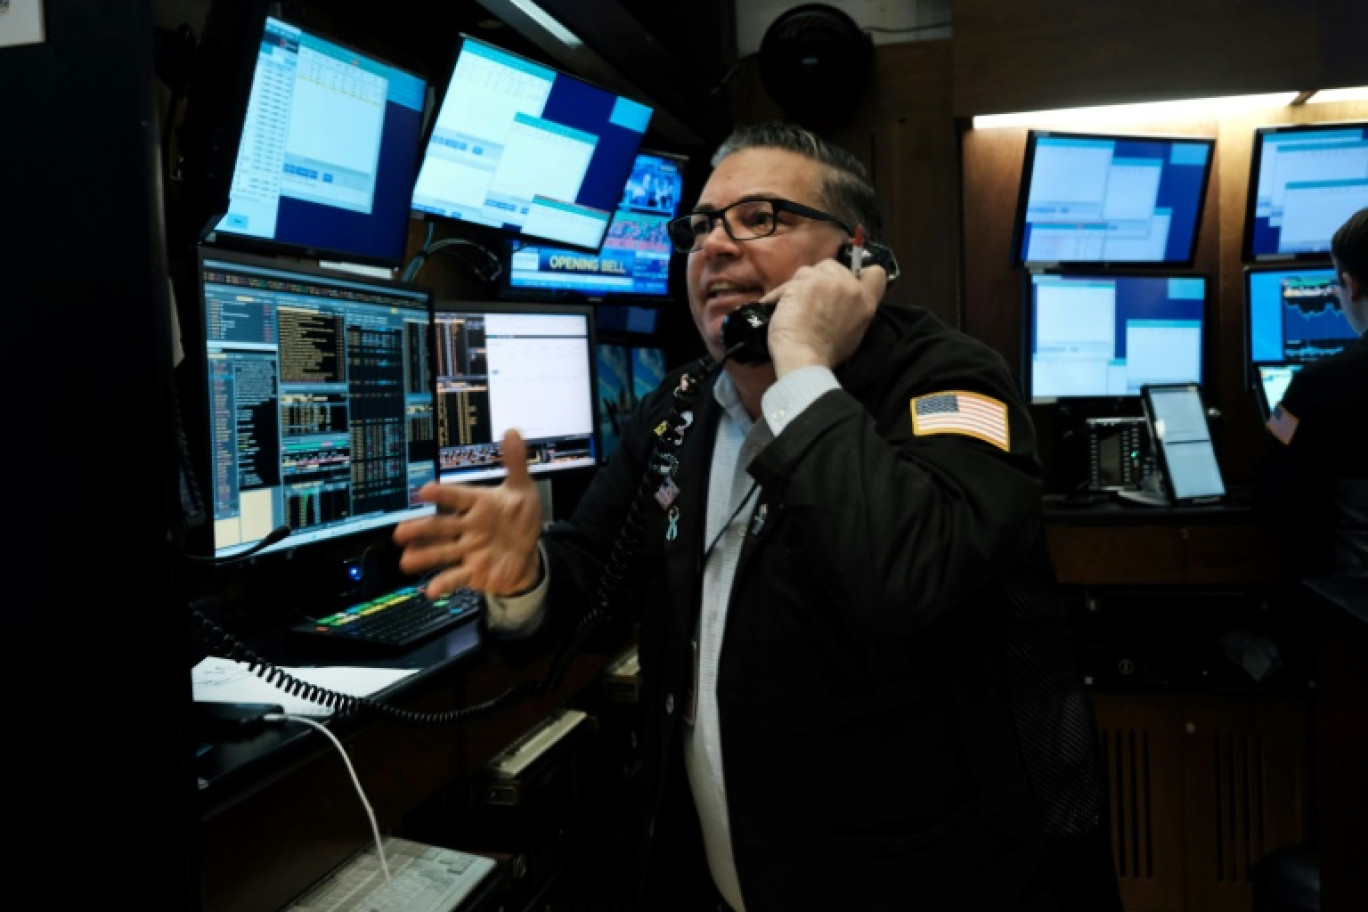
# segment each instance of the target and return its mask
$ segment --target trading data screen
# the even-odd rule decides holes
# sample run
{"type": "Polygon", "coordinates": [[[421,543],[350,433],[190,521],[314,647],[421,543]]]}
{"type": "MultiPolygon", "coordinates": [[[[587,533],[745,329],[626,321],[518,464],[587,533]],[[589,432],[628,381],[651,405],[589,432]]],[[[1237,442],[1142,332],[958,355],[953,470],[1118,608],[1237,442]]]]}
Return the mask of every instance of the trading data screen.
{"type": "Polygon", "coordinates": [[[252,546],[281,524],[289,524],[292,534],[269,550],[289,548],[373,529],[433,511],[415,498],[419,486],[436,478],[435,386],[430,364],[432,296],[427,289],[403,283],[361,278],[226,252],[203,250],[199,262],[215,555],[228,556],[252,546]]]}

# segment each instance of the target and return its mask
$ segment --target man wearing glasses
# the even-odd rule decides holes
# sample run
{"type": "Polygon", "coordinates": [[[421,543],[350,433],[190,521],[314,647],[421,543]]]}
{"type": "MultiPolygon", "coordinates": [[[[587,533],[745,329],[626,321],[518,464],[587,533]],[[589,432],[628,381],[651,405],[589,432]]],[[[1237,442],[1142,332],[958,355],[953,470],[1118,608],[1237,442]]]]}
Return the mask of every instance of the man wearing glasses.
{"type": "Polygon", "coordinates": [[[696,207],[668,225],[672,243],[687,260],[688,304],[709,356],[670,375],[626,420],[619,445],[569,517],[544,531],[520,436],[503,441],[510,477],[496,489],[429,485],[420,495],[442,511],[398,527],[406,572],[436,571],[430,590],[471,586],[487,594],[490,630],[510,635],[562,637],[595,613],[604,577],[620,581],[614,604],[637,619],[643,707],[639,785],[643,804],[641,890],[630,908],[646,910],[992,910],[1120,909],[1104,834],[1095,729],[1070,655],[1041,532],[1039,465],[1031,423],[1008,366],[993,351],[919,308],[881,306],[891,258],[864,260],[860,248],[880,240],[876,191],[859,161],[799,127],[772,123],[740,128],[720,147],[696,207]],[[755,303],[771,305],[755,323],[768,348],[742,359],[723,331],[728,315],[755,303]],[[1058,846],[1073,845],[1067,878],[1053,876],[1058,846]]]}

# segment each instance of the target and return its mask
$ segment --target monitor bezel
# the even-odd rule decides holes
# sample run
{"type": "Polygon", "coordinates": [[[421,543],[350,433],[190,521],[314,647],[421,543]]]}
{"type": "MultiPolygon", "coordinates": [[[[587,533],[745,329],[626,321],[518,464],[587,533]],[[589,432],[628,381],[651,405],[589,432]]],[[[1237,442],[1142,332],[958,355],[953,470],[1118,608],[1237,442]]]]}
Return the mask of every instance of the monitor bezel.
{"type": "Polygon", "coordinates": [[[1022,270],[1018,375],[1023,395],[1032,407],[1074,408],[1090,414],[1138,415],[1140,393],[1087,396],[1038,396],[1034,390],[1033,365],[1033,276],[1056,276],[1085,279],[1197,279],[1203,281],[1203,291],[1199,369],[1202,376],[1198,381],[1179,381],[1205,383],[1213,372],[1209,348],[1212,343],[1214,280],[1210,273],[1183,269],[1119,269],[1068,267],[1032,268],[1022,270]]]}
{"type": "Polygon", "coordinates": [[[1268,138],[1275,135],[1282,136],[1300,133],[1312,133],[1346,129],[1359,129],[1368,132],[1368,120],[1351,120],[1288,124],[1268,124],[1255,127],[1251,142],[1250,167],[1242,226],[1241,259],[1244,264],[1259,266],[1287,265],[1302,262],[1316,262],[1330,257],[1328,245],[1326,250],[1289,253],[1255,254],[1253,250],[1255,225],[1257,216],[1257,197],[1262,161],[1268,138]]]}
{"type": "MultiPolygon", "coordinates": [[[[435,302],[433,344],[436,345],[436,325],[442,321],[444,314],[474,312],[486,314],[522,314],[531,315],[552,314],[582,316],[587,320],[587,350],[591,415],[591,442],[594,458],[587,464],[574,464],[557,467],[553,464],[540,468],[529,465],[529,473],[534,480],[551,480],[595,471],[605,460],[599,424],[601,419],[598,397],[597,333],[594,305],[584,302],[439,299],[435,302]]],[[[507,470],[501,467],[478,474],[442,473],[440,432],[435,428],[437,436],[437,477],[440,483],[499,484],[506,478],[507,470]]],[[[436,407],[440,410],[440,389],[439,364],[434,350],[433,365],[434,384],[438,386],[436,407]]]]}
{"type": "MultiPolygon", "coordinates": [[[[204,245],[196,249],[194,280],[197,288],[198,339],[192,362],[198,376],[198,398],[201,417],[198,456],[198,473],[203,485],[212,485],[213,476],[209,403],[212,392],[208,364],[209,332],[207,324],[203,276],[207,261],[222,260],[241,267],[292,272],[330,282],[338,282],[377,286],[418,293],[425,297],[429,329],[426,342],[426,355],[429,366],[435,366],[434,334],[431,330],[436,300],[434,289],[425,285],[328,268],[307,263],[262,256],[254,253],[204,245]]],[[[430,515],[436,511],[431,505],[411,505],[408,515],[315,539],[303,540],[290,535],[244,559],[255,562],[283,555],[292,561],[297,553],[344,554],[354,550],[357,543],[388,534],[387,530],[409,516],[430,515]]],[[[209,518],[205,532],[206,550],[216,561],[237,560],[260,540],[219,547],[215,538],[212,499],[206,497],[205,509],[209,518]]],[[[437,449],[434,437],[431,479],[438,478],[437,449]]],[[[432,399],[435,419],[436,397],[435,374],[430,370],[432,399]]]]}
{"type": "Polygon", "coordinates": [[[1116,133],[1032,128],[1027,131],[1025,151],[1018,186],[1018,196],[1014,215],[1012,239],[1009,258],[1012,268],[1093,270],[1102,268],[1133,269],[1148,268],[1166,270],[1191,268],[1195,262],[1199,238],[1206,210],[1206,202],[1215,165],[1215,137],[1197,135],[1150,133],[1116,133]],[[1208,148],[1200,191],[1196,200],[1192,234],[1187,257],[1181,260],[1026,260],[1022,246],[1026,232],[1026,216],[1038,142],[1045,137],[1059,137],[1111,141],[1200,143],[1208,148]]]}
{"type": "MultiPolygon", "coordinates": [[[[270,13],[263,19],[256,52],[252,55],[250,72],[245,78],[249,94],[256,77],[260,42],[264,41],[270,18],[302,32],[420,81],[423,89],[424,105],[418,112],[412,156],[407,177],[403,181],[400,199],[404,214],[398,254],[390,256],[245,234],[223,228],[219,223],[229,212],[225,212],[206,229],[203,243],[219,248],[268,256],[279,255],[386,268],[397,270],[409,260],[409,229],[414,217],[408,205],[423,149],[424,130],[429,116],[431,81],[427,76],[380,53],[364,49],[288,16],[270,13]]],[[[228,200],[231,209],[231,184],[237,168],[237,158],[235,154],[228,177],[228,200]]],[[[239,132],[244,128],[249,108],[243,107],[239,132]]]]}
{"type": "Polygon", "coordinates": [[[455,71],[468,44],[472,42],[540,68],[551,70],[561,77],[619,99],[625,99],[650,110],[647,127],[641,134],[623,172],[619,188],[625,184],[636,156],[640,150],[656,112],[656,106],[624,94],[595,81],[570,72],[561,66],[531,57],[489,40],[466,32],[460,32],[441,78],[431,82],[435,96],[418,147],[418,157],[410,197],[410,215],[415,221],[431,220],[452,226],[490,240],[495,247],[510,237],[548,245],[595,252],[601,248],[616,209],[615,201],[596,246],[581,246],[556,238],[547,238],[527,233],[520,228],[514,229],[451,216],[412,207],[412,194],[416,193],[418,180],[450,90],[455,71]]]}
{"type": "MultiPolygon", "coordinates": [[[[513,285],[512,257],[516,247],[522,245],[544,249],[581,253],[579,249],[522,237],[504,237],[500,244],[502,272],[498,292],[499,298],[511,301],[555,301],[601,303],[628,305],[664,305],[675,299],[680,290],[679,258],[671,246],[666,288],[662,293],[647,293],[636,291],[619,292],[604,290],[589,292],[566,287],[546,288],[513,285]]],[[[683,197],[688,191],[690,157],[684,153],[673,152],[642,146],[637,151],[636,156],[647,155],[673,160],[679,165],[682,183],[681,199],[677,203],[674,215],[678,214],[683,204],[683,197]]],[[[609,231],[620,210],[620,206],[610,219],[609,231]]],[[[602,243],[595,253],[601,254],[603,247],[602,243]]]]}

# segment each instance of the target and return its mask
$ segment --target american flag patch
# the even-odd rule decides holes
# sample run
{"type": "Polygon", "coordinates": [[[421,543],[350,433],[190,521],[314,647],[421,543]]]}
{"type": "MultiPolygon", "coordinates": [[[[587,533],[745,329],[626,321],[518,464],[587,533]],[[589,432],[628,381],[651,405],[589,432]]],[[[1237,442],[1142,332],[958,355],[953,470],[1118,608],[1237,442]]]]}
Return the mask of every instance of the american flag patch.
{"type": "Polygon", "coordinates": [[[1290,444],[1299,423],[1297,418],[1280,404],[1273,411],[1266,423],[1267,429],[1281,442],[1285,445],[1290,444]]]}
{"type": "Polygon", "coordinates": [[[914,398],[910,402],[913,431],[918,436],[949,433],[975,437],[1005,450],[1010,450],[1006,404],[1002,402],[977,393],[961,391],[945,391],[914,398]]]}

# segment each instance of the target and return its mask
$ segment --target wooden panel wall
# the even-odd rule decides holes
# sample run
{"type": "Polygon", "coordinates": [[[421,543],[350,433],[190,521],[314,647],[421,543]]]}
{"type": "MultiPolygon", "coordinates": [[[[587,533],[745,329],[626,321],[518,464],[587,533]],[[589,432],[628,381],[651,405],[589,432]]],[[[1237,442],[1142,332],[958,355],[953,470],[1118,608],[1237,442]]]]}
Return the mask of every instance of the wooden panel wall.
{"type": "Polygon", "coordinates": [[[1368,58],[1361,52],[1368,40],[1368,21],[1361,0],[1151,0],[1145,3],[1101,3],[1080,0],[954,0],[954,110],[957,116],[1187,97],[1210,97],[1368,83],[1368,58]]]}
{"type": "MultiPolygon", "coordinates": [[[[852,93],[850,117],[842,123],[813,129],[856,154],[867,164],[881,195],[885,239],[899,258],[903,278],[889,289],[886,301],[896,304],[918,304],[934,312],[953,325],[959,322],[959,195],[957,135],[950,109],[950,41],[927,41],[875,46],[874,73],[865,92],[852,93]]],[[[802,113],[786,114],[767,96],[754,65],[743,68],[728,88],[734,121],[746,122],[769,117],[803,120],[802,113]]]]}

